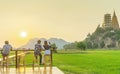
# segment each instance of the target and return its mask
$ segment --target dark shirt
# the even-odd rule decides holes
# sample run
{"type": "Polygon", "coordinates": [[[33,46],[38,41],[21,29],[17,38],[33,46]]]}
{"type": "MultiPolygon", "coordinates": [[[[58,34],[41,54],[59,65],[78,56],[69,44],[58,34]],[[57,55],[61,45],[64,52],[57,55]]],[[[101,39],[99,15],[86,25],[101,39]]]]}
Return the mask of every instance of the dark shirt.
{"type": "Polygon", "coordinates": [[[50,46],[48,45],[43,45],[43,46],[45,50],[49,50],[50,48],[50,46]]]}

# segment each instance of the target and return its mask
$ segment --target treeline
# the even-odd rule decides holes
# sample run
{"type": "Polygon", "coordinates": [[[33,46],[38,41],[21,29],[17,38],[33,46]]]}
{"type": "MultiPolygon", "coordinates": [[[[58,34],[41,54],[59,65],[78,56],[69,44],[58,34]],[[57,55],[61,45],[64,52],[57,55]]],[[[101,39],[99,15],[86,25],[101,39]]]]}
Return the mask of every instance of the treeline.
{"type": "Polygon", "coordinates": [[[87,35],[86,39],[80,42],[76,42],[69,44],[65,45],[64,48],[65,49],[89,49],[104,48],[120,48],[120,29],[114,29],[110,27],[106,28],[99,27],[101,26],[99,24],[98,26],[95,31],[95,33],[94,31],[91,35],[90,33],[87,35]]]}
{"type": "MultiPolygon", "coordinates": [[[[96,43],[92,44],[91,42],[82,41],[80,42],[76,42],[64,45],[64,49],[67,49],[65,50],[70,49],[79,49],[83,50],[90,49],[94,49],[98,48],[98,44],[94,44],[96,43]]],[[[103,43],[101,43],[101,47],[104,47],[106,45],[103,43]]]]}
{"type": "Polygon", "coordinates": [[[65,50],[70,49],[80,49],[85,50],[86,48],[86,46],[84,42],[76,42],[72,43],[64,45],[64,49],[67,49],[65,50]]]}

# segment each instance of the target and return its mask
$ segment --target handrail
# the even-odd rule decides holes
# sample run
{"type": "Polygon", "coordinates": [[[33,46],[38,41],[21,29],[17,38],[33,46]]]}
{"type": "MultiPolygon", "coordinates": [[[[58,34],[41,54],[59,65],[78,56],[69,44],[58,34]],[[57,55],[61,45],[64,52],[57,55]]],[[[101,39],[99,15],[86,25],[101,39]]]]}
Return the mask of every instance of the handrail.
{"type": "MultiPolygon", "coordinates": [[[[12,55],[7,58],[11,59],[9,58],[15,58],[16,62],[15,60],[15,65],[17,69],[18,67],[18,59],[17,61],[18,57],[19,56],[20,56],[24,54],[29,53],[27,51],[35,51],[33,50],[27,49],[24,49],[20,50],[12,50],[10,51],[15,51],[15,55],[12,55]],[[17,53],[19,52],[17,51],[26,51],[26,52],[17,53]]],[[[52,49],[51,51],[51,64],[52,62],[52,49]]],[[[1,57],[0,60],[1,61],[2,61],[1,57]]],[[[0,51],[2,51],[1,49],[0,51]]]]}

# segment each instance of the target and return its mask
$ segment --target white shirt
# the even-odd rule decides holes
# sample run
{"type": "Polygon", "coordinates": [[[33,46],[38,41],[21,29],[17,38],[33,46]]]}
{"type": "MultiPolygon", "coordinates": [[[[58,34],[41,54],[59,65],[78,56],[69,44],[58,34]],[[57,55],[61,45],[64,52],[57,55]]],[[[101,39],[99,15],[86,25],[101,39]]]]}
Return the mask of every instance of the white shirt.
{"type": "Polygon", "coordinates": [[[9,44],[5,44],[3,47],[3,49],[2,53],[5,54],[9,54],[9,53],[12,48],[13,47],[9,44]]]}

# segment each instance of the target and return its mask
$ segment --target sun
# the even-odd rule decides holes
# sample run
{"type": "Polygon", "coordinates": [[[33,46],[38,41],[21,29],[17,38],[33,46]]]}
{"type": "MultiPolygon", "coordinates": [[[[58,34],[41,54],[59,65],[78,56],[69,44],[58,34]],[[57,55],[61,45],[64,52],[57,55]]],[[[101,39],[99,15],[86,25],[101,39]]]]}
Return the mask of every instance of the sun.
{"type": "Polygon", "coordinates": [[[20,36],[23,38],[27,37],[27,32],[24,31],[20,33],[20,36]]]}

